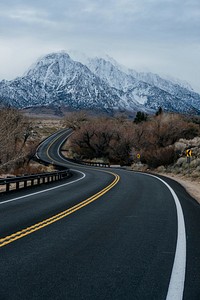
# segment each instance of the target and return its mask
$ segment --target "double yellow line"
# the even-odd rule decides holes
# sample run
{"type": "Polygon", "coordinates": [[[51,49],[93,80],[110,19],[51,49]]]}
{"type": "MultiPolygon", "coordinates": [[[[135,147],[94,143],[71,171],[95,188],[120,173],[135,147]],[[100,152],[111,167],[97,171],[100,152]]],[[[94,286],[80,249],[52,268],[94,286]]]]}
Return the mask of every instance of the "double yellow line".
{"type": "Polygon", "coordinates": [[[15,233],[0,239],[0,247],[2,247],[32,233],[45,227],[73,213],[101,197],[102,196],[110,190],[119,182],[120,178],[118,175],[110,172],[107,172],[111,174],[115,177],[115,178],[113,182],[106,187],[105,188],[94,195],[76,205],[66,210],[62,211],[62,212],[51,217],[43,221],[42,221],[15,233]]]}

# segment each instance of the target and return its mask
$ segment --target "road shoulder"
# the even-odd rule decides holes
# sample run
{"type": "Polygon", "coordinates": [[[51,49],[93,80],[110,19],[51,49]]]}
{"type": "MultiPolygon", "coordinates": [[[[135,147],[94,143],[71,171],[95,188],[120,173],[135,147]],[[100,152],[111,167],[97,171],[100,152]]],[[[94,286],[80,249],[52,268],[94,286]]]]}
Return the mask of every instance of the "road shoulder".
{"type": "Polygon", "coordinates": [[[180,183],[194,199],[200,204],[200,180],[196,181],[192,181],[188,178],[186,178],[182,176],[175,175],[166,173],[155,173],[161,175],[168,177],[180,183]]]}

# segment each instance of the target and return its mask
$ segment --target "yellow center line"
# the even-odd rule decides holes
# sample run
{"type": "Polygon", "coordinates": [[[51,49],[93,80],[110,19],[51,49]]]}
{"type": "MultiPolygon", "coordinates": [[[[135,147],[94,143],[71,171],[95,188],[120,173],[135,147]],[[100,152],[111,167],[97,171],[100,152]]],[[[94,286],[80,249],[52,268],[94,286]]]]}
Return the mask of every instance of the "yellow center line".
{"type": "Polygon", "coordinates": [[[120,178],[120,176],[114,173],[108,172],[110,173],[115,177],[114,181],[106,187],[94,195],[74,206],[51,217],[24,229],[0,239],[0,247],[2,247],[32,233],[45,227],[50,225],[50,224],[54,223],[63,218],[73,213],[89,204],[93,202],[102,196],[110,190],[119,182],[120,178]]]}
{"type": "Polygon", "coordinates": [[[49,151],[51,146],[52,148],[52,146],[58,139],[66,134],[66,132],[62,133],[50,143],[47,149],[47,155],[48,157],[51,161],[52,162],[56,163],[58,161],[55,161],[51,156],[50,158],[49,151]]]}
{"type": "MultiPolygon", "coordinates": [[[[5,237],[1,238],[0,239],[0,247],[2,247],[17,240],[43,228],[50,225],[50,224],[54,223],[67,216],[73,213],[91,203],[98,199],[110,190],[119,182],[120,178],[120,176],[112,172],[107,171],[103,170],[99,170],[95,169],[95,171],[99,171],[101,172],[108,173],[114,176],[115,179],[107,186],[103,189],[85,200],[77,204],[72,207],[44,220],[33,225],[23,229],[5,237]]],[[[47,155],[50,159],[56,163],[56,161],[50,157],[49,152],[50,147],[63,135],[66,133],[61,133],[58,137],[51,142],[47,149],[47,155]]],[[[84,168],[86,167],[84,166],[78,166],[84,168]]]]}

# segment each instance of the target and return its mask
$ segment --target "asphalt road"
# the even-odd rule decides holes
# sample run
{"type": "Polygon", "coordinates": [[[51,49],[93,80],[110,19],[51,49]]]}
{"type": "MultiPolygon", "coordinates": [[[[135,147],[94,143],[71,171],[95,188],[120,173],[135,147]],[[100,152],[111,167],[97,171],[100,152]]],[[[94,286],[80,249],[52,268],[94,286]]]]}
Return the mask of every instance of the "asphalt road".
{"type": "Polygon", "coordinates": [[[69,167],[73,175],[70,179],[5,195],[0,197],[0,268],[0,299],[18,299],[22,300],[31,299],[143,299],[173,300],[180,299],[200,300],[200,207],[186,192],[179,184],[169,179],[117,169],[105,169],[80,166],[66,161],[59,152],[64,140],[72,132],[68,131],[61,131],[45,141],[38,149],[38,156],[44,160],[69,167]],[[11,241],[7,245],[4,241],[11,241]]]}

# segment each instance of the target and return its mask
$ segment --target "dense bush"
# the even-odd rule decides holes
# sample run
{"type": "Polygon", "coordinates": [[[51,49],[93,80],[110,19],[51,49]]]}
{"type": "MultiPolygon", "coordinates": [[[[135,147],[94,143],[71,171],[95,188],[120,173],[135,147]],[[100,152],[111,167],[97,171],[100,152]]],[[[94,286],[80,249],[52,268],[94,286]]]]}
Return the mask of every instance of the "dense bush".
{"type": "Polygon", "coordinates": [[[74,134],[72,136],[70,146],[73,151],[75,156],[81,159],[88,159],[101,158],[112,163],[129,164],[132,156],[133,161],[136,158],[130,153],[141,153],[141,161],[150,166],[148,167],[156,167],[162,165],[172,164],[177,157],[177,151],[175,151],[174,144],[176,142],[181,138],[192,138],[199,135],[199,125],[195,124],[184,117],[176,114],[166,114],[162,112],[154,116],[149,116],[147,120],[146,117],[141,120],[141,114],[139,114],[140,122],[133,122],[123,116],[123,118],[119,117],[115,118],[89,117],[80,118],[74,134]]]}
{"type": "Polygon", "coordinates": [[[118,122],[114,119],[102,118],[94,118],[89,121],[82,124],[81,128],[74,133],[72,137],[70,145],[76,155],[78,155],[80,159],[86,159],[103,158],[107,161],[114,163],[118,163],[125,164],[129,163],[129,155],[131,151],[133,144],[132,136],[132,132],[124,123],[123,126],[119,126],[118,122]]]}
{"type": "Polygon", "coordinates": [[[141,162],[142,162],[146,164],[151,168],[157,168],[158,166],[165,165],[163,166],[168,165],[174,163],[177,158],[177,156],[173,146],[167,146],[169,147],[154,149],[156,150],[151,150],[143,151],[141,155],[141,162]]]}

